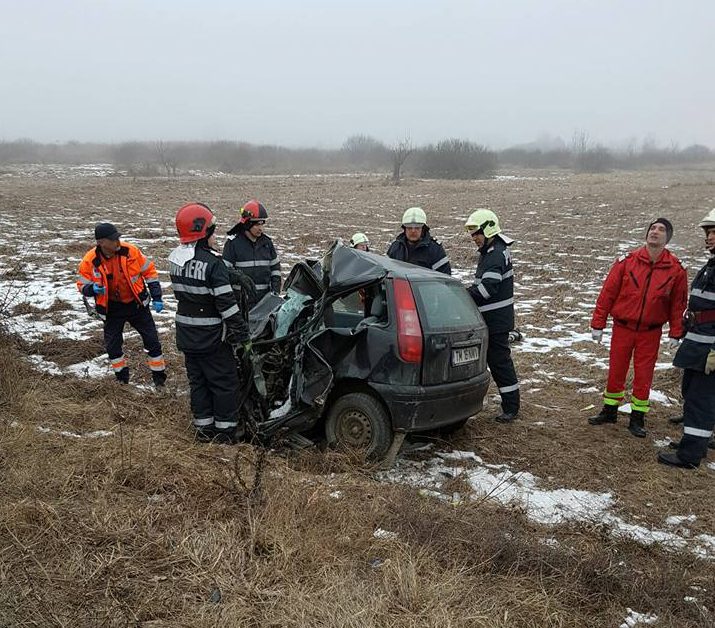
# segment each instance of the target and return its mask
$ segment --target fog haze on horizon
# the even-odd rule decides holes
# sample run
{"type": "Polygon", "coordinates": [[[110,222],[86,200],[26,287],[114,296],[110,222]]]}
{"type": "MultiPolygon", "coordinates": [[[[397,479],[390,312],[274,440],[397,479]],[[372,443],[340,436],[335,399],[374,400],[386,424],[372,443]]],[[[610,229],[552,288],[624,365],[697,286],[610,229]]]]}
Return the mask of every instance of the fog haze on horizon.
{"type": "Polygon", "coordinates": [[[292,146],[338,147],[350,135],[365,133],[389,144],[408,135],[418,145],[449,137],[465,138],[499,148],[532,141],[541,135],[559,136],[568,143],[576,130],[585,130],[592,140],[614,146],[651,137],[660,145],[701,143],[715,149],[715,3],[705,0],[622,1],[508,0],[487,2],[399,0],[383,4],[373,0],[232,2],[223,0],[156,2],[152,1],[30,0],[23,2],[0,0],[0,140],[27,138],[39,141],[232,140],[292,146]]]}

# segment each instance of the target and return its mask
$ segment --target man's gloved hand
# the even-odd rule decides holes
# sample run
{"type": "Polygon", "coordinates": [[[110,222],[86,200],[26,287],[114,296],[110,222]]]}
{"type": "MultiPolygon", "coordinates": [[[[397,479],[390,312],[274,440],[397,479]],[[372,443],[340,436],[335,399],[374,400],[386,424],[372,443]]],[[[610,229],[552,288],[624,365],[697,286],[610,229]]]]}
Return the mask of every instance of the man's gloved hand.
{"type": "Polygon", "coordinates": [[[667,344],[667,345],[670,350],[677,350],[680,344],[680,340],[676,338],[669,338],[667,344]]]}
{"type": "Polygon", "coordinates": [[[596,329],[592,329],[591,331],[592,339],[596,342],[600,343],[602,340],[603,334],[603,330],[596,329]]]}
{"type": "Polygon", "coordinates": [[[704,374],[708,375],[714,373],[715,373],[715,349],[710,349],[710,350],[707,356],[704,374]]]}
{"type": "Polygon", "coordinates": [[[92,287],[94,295],[104,295],[106,292],[106,288],[100,284],[94,283],[93,282],[92,287]]]}
{"type": "Polygon", "coordinates": [[[255,299],[256,295],[256,290],[254,281],[246,274],[233,268],[230,273],[230,279],[232,284],[238,283],[242,290],[250,301],[255,299]]]}
{"type": "Polygon", "coordinates": [[[158,313],[162,312],[164,307],[162,301],[160,300],[155,300],[152,305],[155,312],[158,313]]]}

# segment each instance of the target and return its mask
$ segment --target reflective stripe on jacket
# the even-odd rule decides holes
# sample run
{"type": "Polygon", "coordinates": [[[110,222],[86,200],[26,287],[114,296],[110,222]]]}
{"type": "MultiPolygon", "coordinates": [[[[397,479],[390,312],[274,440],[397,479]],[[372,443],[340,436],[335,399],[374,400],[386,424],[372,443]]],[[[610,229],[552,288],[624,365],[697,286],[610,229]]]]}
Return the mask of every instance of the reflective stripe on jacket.
{"type": "Polygon", "coordinates": [[[508,244],[497,235],[494,239],[480,250],[481,255],[475,273],[475,282],[468,290],[484,319],[488,327],[490,334],[508,332],[514,328],[513,281],[513,269],[509,247],[512,241],[508,244]]]}
{"type": "MultiPolygon", "coordinates": [[[[710,350],[715,350],[715,321],[688,324],[685,336],[675,356],[673,364],[677,367],[691,369],[704,372],[707,356],[710,350]]],[[[695,277],[691,286],[688,310],[695,313],[715,310],[715,257],[712,258],[702,267],[695,277]]]]}
{"type": "Polygon", "coordinates": [[[204,354],[213,351],[225,340],[232,344],[243,342],[249,338],[248,327],[240,311],[229,280],[229,272],[219,253],[197,244],[192,258],[181,265],[170,261],[170,274],[174,293],[178,303],[176,319],[176,338],[177,348],[184,353],[204,354]]]}
{"type": "Polygon", "coordinates": [[[409,245],[404,232],[397,236],[388,249],[387,256],[393,259],[410,263],[425,268],[451,275],[451,268],[448,257],[442,245],[429,234],[429,228],[424,226],[422,238],[413,245],[409,245]]]}
{"type": "Polygon", "coordinates": [[[250,304],[251,306],[257,302],[270,291],[279,293],[281,288],[281,279],[280,260],[271,238],[263,234],[254,242],[247,237],[244,230],[238,230],[232,229],[233,234],[229,236],[224,246],[223,253],[223,258],[227,265],[244,273],[252,279],[256,288],[256,300],[250,304]]]}
{"type": "MultiPolygon", "coordinates": [[[[122,273],[129,285],[136,301],[145,306],[149,304],[150,299],[161,300],[161,288],[156,268],[152,260],[144,255],[138,247],[125,242],[120,242],[120,247],[116,254],[122,273]]],[[[84,297],[94,297],[97,313],[102,319],[106,318],[110,302],[109,297],[107,269],[105,263],[106,259],[97,246],[86,253],[79,265],[76,285],[84,297]],[[105,288],[104,294],[95,295],[92,284],[97,284],[105,288]]]]}
{"type": "Polygon", "coordinates": [[[668,322],[670,329],[669,335],[673,338],[680,338],[683,334],[682,318],[687,302],[687,272],[676,256],[665,248],[656,262],[651,261],[647,248],[644,246],[619,258],[611,268],[598,297],[590,326],[595,329],[604,329],[609,315],[618,323],[635,331],[654,329],[668,322]]]}

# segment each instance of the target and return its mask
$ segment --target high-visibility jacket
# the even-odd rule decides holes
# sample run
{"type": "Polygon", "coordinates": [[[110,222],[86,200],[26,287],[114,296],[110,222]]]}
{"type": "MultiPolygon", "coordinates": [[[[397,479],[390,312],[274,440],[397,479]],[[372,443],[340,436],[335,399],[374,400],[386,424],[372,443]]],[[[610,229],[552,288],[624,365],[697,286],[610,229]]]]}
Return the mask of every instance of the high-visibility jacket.
{"type": "Polygon", "coordinates": [[[687,303],[687,273],[685,268],[675,255],[665,249],[654,263],[651,259],[646,246],[619,257],[610,270],[597,300],[591,323],[592,329],[604,329],[610,313],[615,322],[634,331],[645,331],[661,327],[664,323],[669,322],[669,337],[680,339],[683,335],[682,317],[687,303]]]}
{"type": "MultiPolygon", "coordinates": [[[[139,248],[134,245],[124,242],[120,242],[120,247],[116,254],[123,277],[129,286],[136,301],[146,307],[152,299],[156,301],[161,300],[161,288],[156,268],[152,260],[144,255],[139,248]]],[[[86,253],[79,265],[77,285],[79,291],[86,297],[94,297],[97,314],[103,319],[106,318],[110,303],[109,294],[109,272],[107,262],[98,245],[86,253]],[[105,288],[104,294],[94,294],[93,284],[97,284],[105,288]]],[[[117,278],[113,276],[112,280],[116,282],[117,278]]]]}
{"type": "Polygon", "coordinates": [[[386,254],[389,258],[410,263],[425,268],[451,275],[451,268],[449,259],[442,245],[429,234],[429,228],[424,226],[422,238],[414,244],[408,242],[404,232],[397,236],[388,249],[386,254]]]}
{"type": "Polygon", "coordinates": [[[256,292],[256,297],[248,306],[252,306],[263,298],[269,291],[279,294],[281,287],[281,274],[280,263],[277,252],[270,237],[263,234],[253,242],[247,235],[243,226],[237,226],[229,231],[229,236],[224,246],[223,253],[223,258],[226,264],[231,268],[239,270],[249,276],[255,284],[256,292]]]}
{"type": "Polygon", "coordinates": [[[687,324],[687,329],[682,343],[678,350],[674,359],[674,366],[704,372],[708,354],[711,350],[715,350],[715,318],[709,318],[715,314],[715,255],[701,269],[692,282],[688,306],[689,318],[691,319],[687,324]],[[709,314],[703,316],[704,311],[709,314]]]}
{"type": "Polygon", "coordinates": [[[475,282],[468,290],[484,319],[490,334],[509,332],[514,328],[514,285],[512,261],[509,247],[513,242],[512,238],[499,234],[480,248],[480,258],[475,273],[475,282]]]}

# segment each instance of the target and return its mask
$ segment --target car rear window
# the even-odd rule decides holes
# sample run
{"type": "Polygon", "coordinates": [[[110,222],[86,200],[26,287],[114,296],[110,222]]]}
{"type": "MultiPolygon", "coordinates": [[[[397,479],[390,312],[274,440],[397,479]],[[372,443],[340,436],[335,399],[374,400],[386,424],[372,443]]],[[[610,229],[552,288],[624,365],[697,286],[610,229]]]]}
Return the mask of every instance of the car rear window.
{"type": "Polygon", "coordinates": [[[464,287],[457,283],[434,281],[417,281],[411,283],[414,294],[418,304],[422,324],[431,331],[441,331],[480,327],[482,323],[473,300],[464,287]]]}

